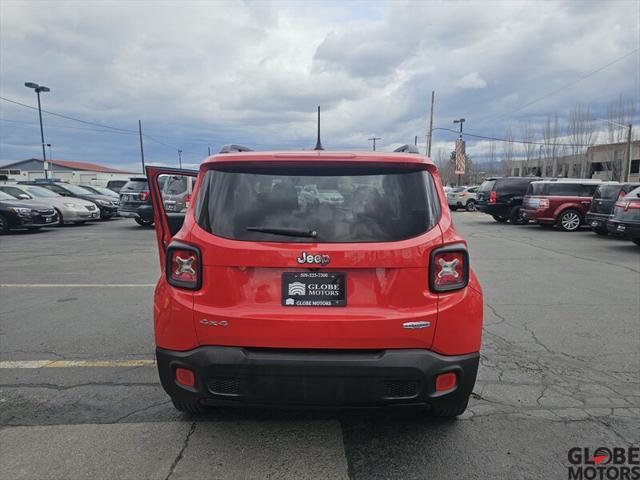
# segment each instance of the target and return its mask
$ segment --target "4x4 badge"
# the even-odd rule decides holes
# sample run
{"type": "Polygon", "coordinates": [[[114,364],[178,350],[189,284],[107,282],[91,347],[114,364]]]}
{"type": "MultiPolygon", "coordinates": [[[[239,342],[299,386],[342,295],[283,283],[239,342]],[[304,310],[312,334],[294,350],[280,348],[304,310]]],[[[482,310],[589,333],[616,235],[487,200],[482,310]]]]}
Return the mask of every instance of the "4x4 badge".
{"type": "Polygon", "coordinates": [[[312,254],[308,254],[305,252],[301,252],[301,256],[296,259],[298,264],[316,264],[325,265],[330,262],[330,256],[326,254],[318,254],[314,255],[312,254]]]}

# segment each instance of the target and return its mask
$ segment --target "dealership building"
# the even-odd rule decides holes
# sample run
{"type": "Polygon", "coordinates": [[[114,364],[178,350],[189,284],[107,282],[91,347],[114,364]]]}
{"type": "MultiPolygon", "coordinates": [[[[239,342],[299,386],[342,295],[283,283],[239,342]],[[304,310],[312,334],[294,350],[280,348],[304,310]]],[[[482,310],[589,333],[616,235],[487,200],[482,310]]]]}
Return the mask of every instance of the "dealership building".
{"type": "MultiPolygon", "coordinates": [[[[136,173],[99,165],[94,163],[58,160],[50,160],[46,162],[47,177],[75,184],[90,184],[104,186],[111,180],[127,180],[136,173]]],[[[6,175],[10,181],[32,180],[45,178],[45,166],[43,160],[34,158],[23,160],[0,166],[0,175],[6,175]]]]}
{"type": "MultiPolygon", "coordinates": [[[[559,156],[555,158],[535,158],[527,160],[522,159],[511,162],[510,174],[516,176],[534,175],[552,177],[572,177],[589,178],[605,180],[617,180],[621,176],[627,149],[627,142],[589,146],[584,154],[559,156]]],[[[631,143],[631,161],[629,167],[629,182],[640,182],[640,141],[636,140],[631,143]]]]}

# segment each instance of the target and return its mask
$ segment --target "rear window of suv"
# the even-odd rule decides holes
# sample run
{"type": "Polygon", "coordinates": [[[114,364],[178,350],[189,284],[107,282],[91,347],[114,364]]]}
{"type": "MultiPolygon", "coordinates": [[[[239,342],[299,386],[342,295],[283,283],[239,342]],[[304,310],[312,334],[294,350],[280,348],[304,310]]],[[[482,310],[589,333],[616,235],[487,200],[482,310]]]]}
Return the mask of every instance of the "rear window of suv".
{"type": "Polygon", "coordinates": [[[490,192],[493,188],[496,182],[496,180],[486,180],[480,185],[479,190],[481,192],[490,192]]]}
{"type": "Polygon", "coordinates": [[[211,169],[204,174],[195,207],[196,220],[203,229],[217,236],[236,240],[270,242],[324,242],[332,243],[396,241],[417,236],[431,228],[437,222],[440,212],[433,179],[428,171],[384,166],[315,166],[239,166],[211,169]],[[290,236],[247,230],[250,227],[303,230],[317,232],[317,238],[290,236]]]}
{"type": "Polygon", "coordinates": [[[594,199],[600,199],[611,200],[617,198],[623,186],[621,184],[613,185],[599,185],[594,194],[594,199]]]}
{"type": "Polygon", "coordinates": [[[136,192],[147,191],[149,190],[147,180],[145,179],[141,179],[139,180],[132,180],[126,183],[121,189],[120,193],[131,192],[136,192]]]}

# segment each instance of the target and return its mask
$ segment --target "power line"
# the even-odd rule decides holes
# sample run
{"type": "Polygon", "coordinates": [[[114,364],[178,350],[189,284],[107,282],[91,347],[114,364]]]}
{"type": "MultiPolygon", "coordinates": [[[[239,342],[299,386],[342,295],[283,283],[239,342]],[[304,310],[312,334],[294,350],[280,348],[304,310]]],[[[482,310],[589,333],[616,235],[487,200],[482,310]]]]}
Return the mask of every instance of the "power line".
{"type": "MultiPolygon", "coordinates": [[[[134,133],[115,131],[109,131],[98,129],[86,128],[64,125],[55,125],[48,124],[46,128],[63,129],[67,129],[85,131],[90,131],[94,132],[103,133],[125,135],[135,135],[134,133]]],[[[36,126],[39,124],[35,122],[22,121],[4,118],[0,118],[0,121],[18,124],[22,124],[32,126],[36,126]]]]}
{"type": "MultiPolygon", "coordinates": [[[[134,135],[139,135],[137,130],[126,129],[109,125],[97,123],[58,113],[42,109],[42,112],[58,117],[77,122],[106,129],[115,132],[119,132],[134,135]]],[[[190,142],[211,144],[213,142],[218,142],[223,143],[228,141],[226,139],[216,138],[203,139],[201,138],[188,138],[173,136],[168,136],[164,135],[160,138],[167,139],[171,139],[180,140],[184,142],[190,142]]],[[[36,107],[4,97],[0,96],[0,100],[34,110],[38,110],[36,107]]],[[[156,140],[152,139],[154,141],[169,148],[176,149],[176,146],[164,144],[156,140]]],[[[144,136],[150,138],[150,136],[145,134],[144,136]]]]}
{"type": "MultiPolygon", "coordinates": [[[[512,140],[495,137],[491,137],[474,134],[466,132],[465,131],[464,136],[466,136],[483,139],[504,142],[508,143],[527,144],[533,145],[552,146],[581,147],[587,147],[592,146],[589,144],[581,144],[559,143],[549,143],[539,142],[520,140],[512,140]]],[[[459,135],[459,131],[447,128],[437,127],[432,130],[442,130],[450,132],[459,135]]]]}
{"type": "MultiPolygon", "coordinates": [[[[107,129],[124,132],[131,132],[137,135],[137,131],[125,129],[120,128],[88,121],[46,110],[43,109],[42,112],[58,117],[73,121],[79,122],[85,124],[102,128],[107,129]]],[[[27,108],[37,110],[35,107],[0,96],[0,100],[1,100],[27,108]]]]}
{"type": "Polygon", "coordinates": [[[596,69],[577,79],[562,86],[561,87],[533,100],[518,108],[508,113],[496,115],[489,115],[476,121],[480,122],[490,118],[499,119],[516,113],[538,102],[556,94],[592,76],[635,53],[639,51],[640,48],[636,48],[622,56],[596,69]]]}

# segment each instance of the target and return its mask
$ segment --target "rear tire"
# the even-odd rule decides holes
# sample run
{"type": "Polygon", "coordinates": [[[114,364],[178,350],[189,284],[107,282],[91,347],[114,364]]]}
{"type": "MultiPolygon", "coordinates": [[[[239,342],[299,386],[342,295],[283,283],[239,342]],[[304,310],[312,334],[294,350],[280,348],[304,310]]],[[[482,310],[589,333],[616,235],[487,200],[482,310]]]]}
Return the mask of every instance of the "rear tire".
{"type": "Polygon", "coordinates": [[[476,205],[475,201],[471,200],[469,200],[466,205],[466,211],[471,212],[475,212],[476,210],[476,205]]]}
{"type": "Polygon", "coordinates": [[[9,231],[9,226],[8,222],[4,216],[0,215],[0,235],[5,234],[7,234],[9,231]]]}
{"type": "Polygon", "coordinates": [[[462,401],[458,403],[454,403],[441,406],[435,406],[431,408],[431,414],[433,417],[444,418],[454,418],[464,413],[468,404],[469,398],[467,395],[462,401]]]}
{"type": "Polygon", "coordinates": [[[567,232],[571,232],[579,230],[580,227],[583,222],[581,217],[580,212],[574,209],[567,209],[560,214],[557,221],[557,225],[560,230],[567,232]]]}
{"type": "Polygon", "coordinates": [[[141,226],[149,226],[153,225],[154,221],[153,220],[149,221],[150,220],[144,220],[140,218],[135,218],[136,223],[141,226]]]}
{"type": "Polygon", "coordinates": [[[522,225],[526,223],[526,221],[522,217],[521,210],[522,210],[520,206],[516,206],[510,211],[509,220],[511,224],[516,225],[522,225]]]}
{"type": "Polygon", "coordinates": [[[450,210],[452,211],[456,211],[458,207],[456,206],[450,206],[450,210]]]}
{"type": "Polygon", "coordinates": [[[598,235],[604,236],[608,235],[608,230],[605,228],[593,228],[593,231],[598,235]]]}
{"type": "Polygon", "coordinates": [[[177,399],[172,397],[171,399],[173,404],[176,409],[182,412],[192,415],[201,415],[207,411],[206,407],[194,401],[185,401],[177,399]]]}
{"type": "Polygon", "coordinates": [[[509,219],[505,217],[501,217],[499,216],[493,215],[494,220],[498,222],[499,223],[506,223],[508,220],[509,219]]]}

